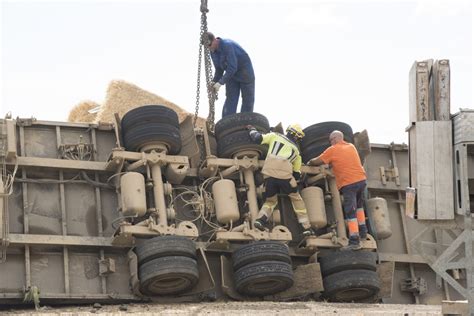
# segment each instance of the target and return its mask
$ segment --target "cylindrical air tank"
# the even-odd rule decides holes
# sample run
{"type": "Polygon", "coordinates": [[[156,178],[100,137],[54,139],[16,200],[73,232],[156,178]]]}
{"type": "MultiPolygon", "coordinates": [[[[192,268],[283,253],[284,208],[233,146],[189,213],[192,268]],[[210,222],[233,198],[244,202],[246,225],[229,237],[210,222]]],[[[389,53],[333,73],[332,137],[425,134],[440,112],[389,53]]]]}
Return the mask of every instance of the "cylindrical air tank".
{"type": "Polygon", "coordinates": [[[323,227],[327,225],[327,219],[325,207],[323,190],[318,187],[307,187],[301,191],[301,195],[305,203],[309,220],[312,227],[315,228],[319,228],[323,227]]]}
{"type": "Polygon", "coordinates": [[[388,211],[387,202],[384,198],[376,197],[368,200],[367,202],[368,210],[372,216],[373,222],[375,227],[376,239],[380,240],[388,238],[392,235],[392,230],[388,211]]]}
{"type": "Polygon", "coordinates": [[[215,182],[212,186],[212,191],[214,200],[216,216],[219,223],[224,224],[228,224],[232,221],[233,222],[239,221],[240,215],[236,193],[235,185],[233,181],[228,179],[223,179],[215,182]]]}
{"type": "Polygon", "coordinates": [[[145,180],[143,175],[139,173],[135,172],[127,172],[126,174],[122,175],[120,180],[121,190],[122,210],[123,216],[143,216],[146,212],[147,208],[146,205],[146,201],[145,180]]]}

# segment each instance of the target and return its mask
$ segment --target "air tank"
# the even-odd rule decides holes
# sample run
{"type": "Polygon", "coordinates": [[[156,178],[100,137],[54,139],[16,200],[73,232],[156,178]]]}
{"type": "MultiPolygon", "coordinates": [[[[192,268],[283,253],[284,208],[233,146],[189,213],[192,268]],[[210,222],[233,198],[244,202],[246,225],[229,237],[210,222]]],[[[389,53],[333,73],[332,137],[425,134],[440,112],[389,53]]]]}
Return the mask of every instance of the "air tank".
{"type": "Polygon", "coordinates": [[[384,198],[376,197],[368,200],[367,203],[369,214],[371,214],[373,221],[377,240],[380,240],[388,238],[392,235],[392,231],[391,224],[388,211],[387,202],[384,198]]]}
{"type": "Polygon", "coordinates": [[[146,212],[147,208],[146,205],[146,201],[145,180],[143,175],[139,173],[135,172],[128,172],[122,176],[120,180],[121,190],[122,210],[123,216],[143,216],[146,212]]]}
{"type": "Polygon", "coordinates": [[[323,190],[318,187],[307,187],[301,191],[301,195],[305,203],[310,223],[313,228],[319,228],[323,227],[327,225],[327,219],[325,207],[323,190]]]}
{"type": "Polygon", "coordinates": [[[219,223],[224,224],[228,224],[231,222],[235,222],[239,220],[240,217],[234,181],[226,179],[222,179],[215,182],[212,186],[212,191],[214,200],[216,216],[219,223]]]}

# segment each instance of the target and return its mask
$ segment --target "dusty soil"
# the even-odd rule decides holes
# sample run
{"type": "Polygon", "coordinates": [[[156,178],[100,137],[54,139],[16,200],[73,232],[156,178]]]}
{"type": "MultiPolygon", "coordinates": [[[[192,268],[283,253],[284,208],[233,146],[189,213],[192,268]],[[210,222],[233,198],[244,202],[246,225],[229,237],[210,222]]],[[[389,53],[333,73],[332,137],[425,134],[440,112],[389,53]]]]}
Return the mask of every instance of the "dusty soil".
{"type": "Polygon", "coordinates": [[[265,302],[230,302],[224,303],[179,304],[138,304],[93,306],[89,305],[77,307],[44,307],[38,311],[31,309],[13,309],[1,311],[1,315],[57,316],[90,316],[101,315],[105,316],[126,315],[144,316],[167,315],[210,315],[234,315],[238,316],[253,315],[295,315],[354,315],[361,316],[365,315],[402,316],[422,316],[441,315],[441,306],[433,305],[404,305],[382,304],[341,304],[317,302],[295,302],[287,303],[265,302]]]}

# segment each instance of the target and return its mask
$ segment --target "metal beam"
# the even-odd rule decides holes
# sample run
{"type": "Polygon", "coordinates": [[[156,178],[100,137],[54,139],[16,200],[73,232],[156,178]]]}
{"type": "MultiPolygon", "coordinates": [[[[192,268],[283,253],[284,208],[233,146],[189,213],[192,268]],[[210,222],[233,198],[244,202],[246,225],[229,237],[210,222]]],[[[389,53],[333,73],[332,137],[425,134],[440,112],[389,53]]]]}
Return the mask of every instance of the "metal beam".
{"type": "MultiPolygon", "coordinates": [[[[111,293],[107,294],[95,294],[91,293],[77,294],[53,293],[46,293],[42,291],[40,295],[40,299],[43,300],[49,299],[50,300],[58,300],[60,299],[65,300],[69,299],[74,300],[103,300],[111,302],[115,300],[129,300],[138,301],[149,300],[146,298],[141,298],[133,295],[121,294],[115,294],[111,293]]],[[[25,294],[16,292],[9,293],[0,293],[0,298],[11,299],[19,299],[23,300],[25,294]]]]}
{"type": "Polygon", "coordinates": [[[390,261],[402,263],[411,263],[428,264],[428,262],[421,255],[415,254],[405,254],[391,253],[387,253],[379,252],[378,254],[380,262],[381,261],[390,261]]]}
{"type": "Polygon", "coordinates": [[[81,246],[104,247],[122,247],[124,248],[131,247],[134,245],[132,243],[128,244],[113,244],[114,237],[96,237],[74,236],[49,235],[29,234],[9,234],[9,242],[10,246],[19,245],[47,245],[70,246],[81,246]]]}
{"type": "Polygon", "coordinates": [[[167,155],[163,153],[147,153],[139,152],[121,151],[117,150],[112,152],[111,158],[108,160],[113,160],[118,158],[124,159],[129,161],[133,161],[146,160],[155,163],[161,162],[162,160],[163,164],[169,163],[182,164],[189,164],[189,160],[187,156],[177,156],[167,155]]]}
{"type": "Polygon", "coordinates": [[[405,192],[405,187],[396,185],[394,182],[387,182],[386,184],[382,184],[380,180],[367,180],[367,185],[368,189],[377,190],[383,190],[392,191],[405,192]]]}
{"type": "Polygon", "coordinates": [[[39,167],[61,169],[83,170],[98,171],[106,171],[106,163],[104,162],[83,161],[48,158],[30,157],[17,157],[16,160],[7,161],[7,164],[13,165],[17,162],[19,167],[33,167],[37,168],[39,167]]]}

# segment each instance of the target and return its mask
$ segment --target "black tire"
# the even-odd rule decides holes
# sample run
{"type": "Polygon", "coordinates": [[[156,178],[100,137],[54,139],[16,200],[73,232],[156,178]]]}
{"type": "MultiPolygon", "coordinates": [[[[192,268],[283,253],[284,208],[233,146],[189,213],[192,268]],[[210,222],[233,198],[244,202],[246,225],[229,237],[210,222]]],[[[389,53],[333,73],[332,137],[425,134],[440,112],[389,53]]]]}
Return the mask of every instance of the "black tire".
{"type": "Polygon", "coordinates": [[[233,133],[237,131],[246,130],[246,125],[252,125],[260,131],[264,133],[268,132],[270,127],[267,118],[261,114],[252,112],[241,112],[243,113],[238,113],[227,116],[218,121],[215,126],[215,133],[217,140],[225,136],[233,133]]]}
{"type": "Polygon", "coordinates": [[[137,255],[139,264],[143,264],[151,260],[167,256],[182,256],[191,258],[196,259],[196,248],[195,243],[191,240],[185,237],[179,236],[159,236],[145,241],[140,245],[135,248],[135,252],[137,255]]]}
{"type": "Polygon", "coordinates": [[[375,252],[357,251],[358,252],[350,251],[337,251],[325,256],[320,258],[320,264],[321,272],[324,277],[343,271],[348,270],[361,270],[376,271],[376,265],[377,255],[375,252]]]}
{"type": "Polygon", "coordinates": [[[302,151],[302,160],[305,164],[306,163],[313,158],[317,157],[318,156],[326,150],[330,145],[330,143],[325,144],[321,145],[318,143],[315,144],[312,144],[307,147],[306,147],[304,151],[302,151]]]}
{"type": "Polygon", "coordinates": [[[199,277],[198,267],[195,259],[179,256],[167,256],[149,261],[139,266],[140,290],[141,293],[148,296],[167,295],[182,293],[191,289],[197,284],[199,277]]]}
{"type": "Polygon", "coordinates": [[[259,152],[261,157],[265,154],[267,149],[264,145],[256,144],[250,139],[249,133],[246,129],[245,131],[238,131],[227,135],[218,140],[217,145],[217,149],[219,157],[226,158],[232,158],[232,156],[240,151],[251,150],[259,152]]]}
{"type": "Polygon", "coordinates": [[[318,143],[319,145],[329,144],[329,136],[332,131],[337,130],[341,131],[344,135],[345,141],[352,143],[354,142],[353,136],[353,132],[351,126],[343,122],[331,121],[311,125],[303,130],[305,135],[302,141],[301,146],[303,150],[312,144],[318,143]]]}
{"type": "Polygon", "coordinates": [[[254,296],[262,296],[274,294],[285,290],[291,287],[294,282],[293,272],[290,264],[285,262],[273,261],[264,261],[262,262],[253,263],[242,267],[234,273],[235,285],[238,292],[245,295],[254,296]]]}
{"type": "Polygon", "coordinates": [[[380,290],[380,282],[377,273],[373,271],[363,270],[346,270],[328,276],[323,278],[324,290],[324,296],[331,301],[338,302],[356,302],[366,300],[374,297],[380,290]]]}
{"type": "Polygon", "coordinates": [[[154,141],[159,142],[163,142],[168,148],[168,154],[173,155],[178,154],[181,149],[181,140],[179,128],[171,125],[151,122],[150,123],[139,125],[127,130],[123,130],[124,145],[127,150],[132,151],[138,151],[142,146],[154,141]]]}
{"type": "Polygon", "coordinates": [[[145,105],[131,110],[126,113],[122,118],[121,123],[122,129],[130,129],[136,126],[152,122],[155,123],[161,123],[171,125],[177,127],[179,126],[179,121],[177,113],[171,109],[165,106],[161,105],[145,105]]]}
{"type": "Polygon", "coordinates": [[[241,247],[234,252],[232,256],[233,262],[233,267],[235,271],[246,265],[257,262],[266,261],[277,261],[286,263],[291,264],[291,259],[288,248],[285,244],[275,241],[259,241],[241,247]]]}

